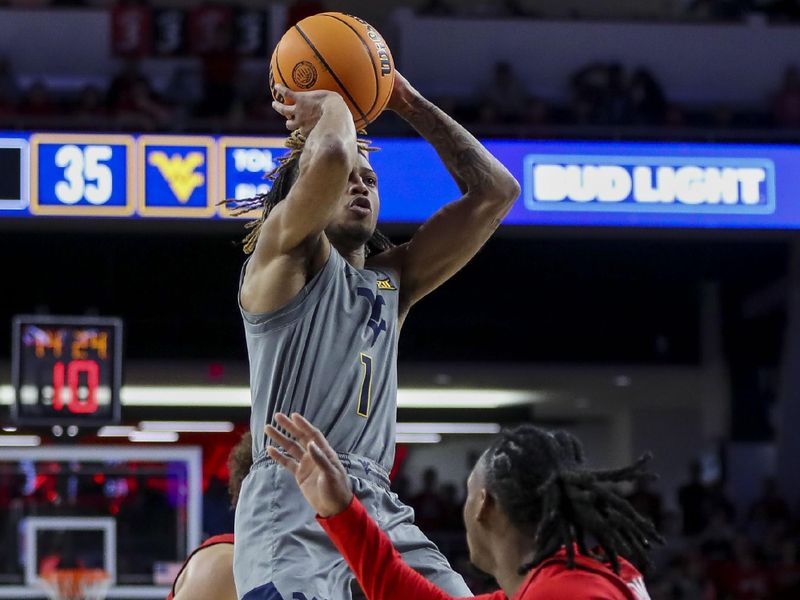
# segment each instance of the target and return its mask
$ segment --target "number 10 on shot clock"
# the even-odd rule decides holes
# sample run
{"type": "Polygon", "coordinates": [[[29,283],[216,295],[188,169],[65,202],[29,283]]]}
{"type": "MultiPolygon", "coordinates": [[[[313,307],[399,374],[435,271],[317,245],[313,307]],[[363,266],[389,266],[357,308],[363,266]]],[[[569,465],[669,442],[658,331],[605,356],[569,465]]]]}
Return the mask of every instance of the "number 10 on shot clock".
{"type": "Polygon", "coordinates": [[[122,322],[114,318],[19,316],[14,318],[13,331],[12,372],[15,397],[14,408],[15,422],[21,425],[78,425],[97,427],[118,421],[120,416],[120,397],[122,322]]]}

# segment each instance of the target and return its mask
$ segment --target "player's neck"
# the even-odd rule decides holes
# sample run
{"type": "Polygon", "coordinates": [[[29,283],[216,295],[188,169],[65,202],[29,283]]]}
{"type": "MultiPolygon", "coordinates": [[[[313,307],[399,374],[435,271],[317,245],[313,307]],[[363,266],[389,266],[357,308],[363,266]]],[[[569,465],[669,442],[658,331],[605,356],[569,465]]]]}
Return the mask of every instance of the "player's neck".
{"type": "Polygon", "coordinates": [[[519,574],[519,567],[529,562],[533,556],[530,538],[517,532],[508,531],[504,533],[502,541],[498,541],[494,554],[495,568],[492,574],[504,592],[507,598],[512,598],[526,578],[526,574],[519,574]]]}
{"type": "Polygon", "coordinates": [[[357,269],[364,269],[366,258],[365,245],[355,249],[350,248],[335,246],[338,253],[353,267],[357,269]]]}

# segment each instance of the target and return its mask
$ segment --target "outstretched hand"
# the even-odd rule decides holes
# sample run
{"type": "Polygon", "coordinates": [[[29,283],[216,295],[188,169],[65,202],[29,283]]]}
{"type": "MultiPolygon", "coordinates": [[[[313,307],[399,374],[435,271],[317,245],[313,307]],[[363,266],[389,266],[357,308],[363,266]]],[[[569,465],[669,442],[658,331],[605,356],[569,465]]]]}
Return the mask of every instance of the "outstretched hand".
{"type": "Polygon", "coordinates": [[[315,512],[323,518],[335,515],[345,510],[352,500],[353,495],[346,472],[336,453],[321,432],[298,413],[293,413],[291,418],[278,412],[275,416],[275,423],[293,437],[287,436],[271,425],[267,425],[264,431],[284,452],[271,445],[267,450],[269,456],[293,474],[302,493],[315,512]]]}

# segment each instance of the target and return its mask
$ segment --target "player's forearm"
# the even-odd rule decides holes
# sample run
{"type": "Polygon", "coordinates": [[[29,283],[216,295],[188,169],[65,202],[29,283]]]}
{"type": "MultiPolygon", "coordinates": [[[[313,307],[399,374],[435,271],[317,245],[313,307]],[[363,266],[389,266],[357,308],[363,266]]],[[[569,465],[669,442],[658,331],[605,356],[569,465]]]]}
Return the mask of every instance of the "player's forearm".
{"type": "Polygon", "coordinates": [[[519,192],[518,183],[503,165],[472,135],[462,126],[415,90],[409,87],[392,107],[396,112],[419,132],[435,149],[458,186],[462,194],[483,195],[475,193],[486,192],[486,198],[510,204],[515,200],[519,192]]]}
{"type": "Polygon", "coordinates": [[[411,598],[418,600],[456,600],[428,581],[406,564],[394,548],[388,537],[369,516],[356,498],[344,512],[326,519],[319,519],[320,524],[340,551],[355,574],[368,600],[407,600],[411,598]]]}
{"type": "Polygon", "coordinates": [[[337,95],[332,95],[321,104],[321,113],[319,119],[307,137],[303,154],[304,158],[309,161],[321,156],[332,155],[339,160],[343,160],[347,167],[347,173],[351,169],[356,160],[357,155],[356,132],[352,117],[344,101],[337,95]]]}

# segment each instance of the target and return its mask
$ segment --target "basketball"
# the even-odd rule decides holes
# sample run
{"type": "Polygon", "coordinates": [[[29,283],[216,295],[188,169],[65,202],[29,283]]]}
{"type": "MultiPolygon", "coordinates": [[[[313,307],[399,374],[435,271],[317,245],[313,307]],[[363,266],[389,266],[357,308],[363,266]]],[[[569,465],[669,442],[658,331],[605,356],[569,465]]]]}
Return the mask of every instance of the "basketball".
{"type": "Polygon", "coordinates": [[[390,50],[378,31],[365,21],[357,17],[336,12],[325,12],[303,19],[285,33],[274,50],[270,65],[270,86],[273,97],[281,101],[275,91],[275,84],[282,84],[295,91],[323,90],[335,91],[343,97],[353,116],[357,128],[362,129],[377,118],[386,106],[392,91],[395,74],[394,63],[390,50]]]}

